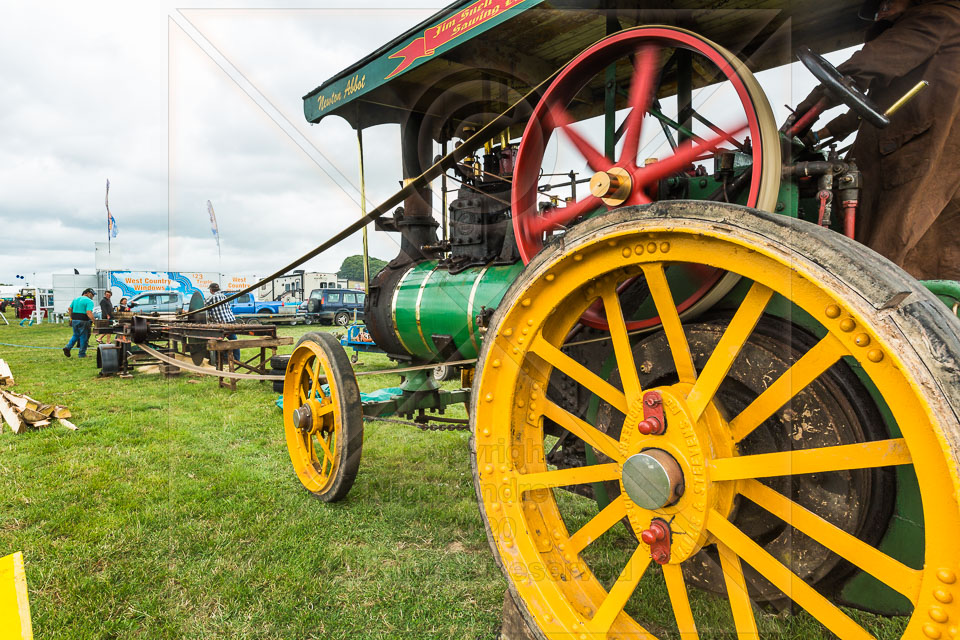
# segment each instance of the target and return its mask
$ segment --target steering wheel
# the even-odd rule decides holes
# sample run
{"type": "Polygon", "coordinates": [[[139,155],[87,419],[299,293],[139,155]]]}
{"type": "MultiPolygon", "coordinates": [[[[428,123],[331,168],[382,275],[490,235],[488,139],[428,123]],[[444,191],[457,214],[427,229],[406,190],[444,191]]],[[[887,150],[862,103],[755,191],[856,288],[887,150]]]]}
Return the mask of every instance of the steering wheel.
{"type": "Polygon", "coordinates": [[[852,80],[839,72],[837,68],[820,55],[807,47],[802,47],[798,53],[798,58],[805,66],[829,92],[859,114],[862,118],[877,128],[884,128],[889,125],[890,121],[868,96],[857,87],[852,80]]]}

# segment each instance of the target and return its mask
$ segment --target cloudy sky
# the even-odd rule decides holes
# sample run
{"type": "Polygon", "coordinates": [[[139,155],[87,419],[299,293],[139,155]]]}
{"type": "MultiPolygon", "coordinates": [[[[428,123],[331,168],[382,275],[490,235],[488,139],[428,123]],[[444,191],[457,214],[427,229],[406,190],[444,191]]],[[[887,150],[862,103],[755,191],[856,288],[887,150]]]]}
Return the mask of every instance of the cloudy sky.
{"type": "MultiPolygon", "coordinates": [[[[104,181],[111,180],[110,208],[118,224],[113,268],[223,272],[250,275],[266,275],[329,237],[359,215],[358,162],[354,132],[338,117],[310,126],[303,119],[301,96],[335,73],[443,7],[447,0],[417,0],[416,4],[356,0],[347,8],[334,8],[345,3],[284,3],[283,8],[257,4],[204,2],[197,9],[184,2],[7,3],[0,27],[0,57],[3,61],[0,105],[0,283],[13,283],[17,273],[49,286],[51,273],[94,272],[94,242],[106,240],[104,181]],[[222,250],[221,264],[205,210],[210,199],[218,216],[222,250]]],[[[365,133],[368,202],[376,204],[395,191],[400,175],[397,127],[377,127],[365,133]]],[[[336,271],[345,256],[361,251],[360,235],[306,265],[311,270],[336,271]]],[[[794,72],[792,82],[771,76],[766,81],[781,88],[770,100],[775,105],[798,99],[811,83],[794,72]]],[[[384,233],[371,234],[371,254],[389,260],[396,252],[396,239],[384,233]]]]}
{"type": "MultiPolygon", "coordinates": [[[[269,9],[262,3],[194,3],[220,9],[191,9],[185,2],[9,3],[0,22],[0,58],[3,62],[0,104],[0,283],[12,283],[18,273],[48,285],[51,273],[94,272],[94,241],[106,241],[105,180],[110,179],[110,208],[119,226],[113,245],[126,269],[218,270],[218,258],[204,203],[211,199],[218,216],[224,273],[266,274],[330,236],[358,214],[357,155],[354,133],[337,117],[313,127],[303,119],[301,96],[344,67],[444,6],[444,0],[417,0],[418,10],[395,3],[362,1],[349,8],[269,9]],[[212,45],[278,111],[268,114],[208,55],[212,45]],[[305,153],[275,121],[279,113],[319,150],[305,153]]],[[[399,159],[368,152],[368,199],[378,202],[393,191],[399,176],[399,159]]],[[[343,257],[360,251],[360,235],[340,249],[307,265],[316,270],[337,270],[343,257]]],[[[364,141],[368,148],[399,146],[395,131],[371,131],[364,141]]],[[[387,234],[375,234],[371,253],[388,258],[396,253],[396,244],[387,234]]]]}

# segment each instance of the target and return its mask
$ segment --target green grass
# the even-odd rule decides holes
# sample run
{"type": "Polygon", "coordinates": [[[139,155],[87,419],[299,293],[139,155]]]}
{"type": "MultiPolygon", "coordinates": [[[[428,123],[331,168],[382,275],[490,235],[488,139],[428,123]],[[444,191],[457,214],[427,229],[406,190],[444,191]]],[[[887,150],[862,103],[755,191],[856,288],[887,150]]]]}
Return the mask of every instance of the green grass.
{"type": "MultiPolygon", "coordinates": [[[[79,432],[55,427],[14,436],[7,428],[0,438],[0,555],[23,550],[36,638],[96,638],[361,638],[497,638],[505,584],[489,550],[475,500],[465,432],[427,432],[387,423],[366,423],[362,465],[357,481],[345,501],[331,506],[312,499],[296,481],[286,450],[276,397],[265,383],[241,381],[236,392],[218,388],[215,379],[184,374],[173,380],[138,373],[132,378],[97,378],[94,357],[65,359],[59,351],[0,347],[0,356],[12,366],[18,390],[43,401],[68,405],[79,432]]],[[[666,637],[677,637],[662,576],[655,566],[645,576],[627,609],[666,637]]],[[[584,552],[588,563],[609,586],[637,544],[619,526],[584,552]]],[[[780,640],[830,637],[807,614],[787,617],[757,611],[761,634],[780,640]]],[[[703,638],[733,638],[727,601],[695,590],[691,594],[703,638]]],[[[0,342],[61,348],[70,335],[66,325],[0,326],[0,342]]],[[[597,507],[584,498],[557,492],[571,531],[594,515],[597,507]]],[[[881,638],[899,638],[902,622],[853,613],[881,638]]],[[[397,385],[396,378],[385,376],[360,376],[361,390],[397,385]]],[[[384,368],[390,362],[382,356],[363,355],[360,369],[384,368]]],[[[279,334],[296,337],[318,327],[282,327],[279,334]]]]}
{"type": "MultiPolygon", "coordinates": [[[[0,554],[24,551],[35,634],[42,638],[495,638],[505,585],[489,551],[474,497],[465,433],[428,433],[389,423],[366,423],[362,470],[348,498],[338,505],[324,505],[300,488],[290,465],[275,397],[266,384],[241,381],[236,392],[218,389],[215,379],[182,375],[173,381],[141,374],[128,379],[96,377],[95,357],[66,359],[60,351],[0,347],[0,356],[10,364],[17,380],[15,390],[71,408],[79,432],[54,427],[15,436],[7,428],[0,438],[0,554]]],[[[0,342],[60,347],[70,337],[66,326],[10,327],[0,324],[0,342]]],[[[383,357],[363,356],[364,366],[381,367],[389,362],[383,357]]],[[[317,327],[281,328],[281,335],[297,336],[317,327]]],[[[395,381],[360,378],[364,390],[395,381]]]]}

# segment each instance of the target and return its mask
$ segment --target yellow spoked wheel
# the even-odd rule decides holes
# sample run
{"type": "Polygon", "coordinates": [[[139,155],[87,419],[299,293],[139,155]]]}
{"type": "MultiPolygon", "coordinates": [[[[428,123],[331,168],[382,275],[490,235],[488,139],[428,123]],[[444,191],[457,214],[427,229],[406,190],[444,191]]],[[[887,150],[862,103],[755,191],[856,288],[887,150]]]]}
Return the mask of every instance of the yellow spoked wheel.
{"type": "Polygon", "coordinates": [[[960,325],[919,283],[877,255],[839,235],[799,221],[736,206],[702,202],[674,202],[624,210],[578,226],[559,243],[542,250],[508,292],[495,315],[481,355],[472,401],[475,483],[488,538],[521,612],[542,638],[669,638],[777,636],[784,628],[754,606],[751,597],[774,590],[804,610],[797,637],[886,638],[960,638],[960,568],[958,482],[960,325]],[[873,471],[913,472],[922,499],[922,562],[911,566],[876,544],[879,536],[836,519],[829,507],[831,489],[873,471]],[[853,370],[891,421],[879,437],[850,429],[832,446],[800,426],[782,446],[751,440],[791,406],[793,398],[841,365],[853,370]],[[782,549],[774,554],[769,537],[755,532],[750,514],[761,512],[879,581],[909,601],[913,614],[896,621],[850,610],[794,572],[803,560],[782,549]],[[760,362],[739,363],[762,317],[785,299],[806,314],[816,340],[751,397],[732,405],[721,392],[733,367],[764,367],[760,362]],[[705,265],[741,275],[743,295],[718,339],[707,347],[681,323],[663,269],[674,263],[705,265]],[[651,363],[639,359],[624,324],[617,291],[621,281],[643,276],[663,321],[673,377],[657,386],[642,386],[651,363]],[[598,373],[571,356],[565,339],[585,309],[600,299],[610,320],[609,347],[616,361],[617,376],[598,373]],[[558,374],[586,389],[618,416],[620,430],[599,429],[564,400],[571,386],[556,384],[558,374]],[[558,428],[562,439],[579,439],[598,453],[599,462],[559,469],[547,461],[558,428]],[[607,507],[587,509],[588,501],[560,487],[612,482],[621,491],[607,507]],[[715,561],[725,602],[693,585],[703,559],[715,561]],[[790,482],[810,481],[825,489],[816,500],[800,500],[790,482]],[[632,536],[615,526],[627,521],[632,536]]]}
{"type": "Polygon", "coordinates": [[[298,479],[312,495],[326,502],[341,500],[352,487],[358,471],[361,457],[363,432],[362,410],[357,382],[346,353],[338,341],[329,334],[310,332],[300,338],[288,363],[284,381],[283,402],[284,430],[289,454],[298,479]]]}

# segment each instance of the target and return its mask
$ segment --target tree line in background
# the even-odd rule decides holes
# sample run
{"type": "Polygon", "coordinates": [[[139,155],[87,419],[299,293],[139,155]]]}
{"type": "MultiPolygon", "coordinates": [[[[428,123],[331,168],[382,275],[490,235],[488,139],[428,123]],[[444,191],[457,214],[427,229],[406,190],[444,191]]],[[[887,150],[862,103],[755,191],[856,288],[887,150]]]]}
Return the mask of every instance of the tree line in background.
{"type": "MultiPolygon", "coordinates": [[[[364,273],[363,268],[363,255],[353,255],[345,258],[337,274],[339,278],[344,279],[362,281],[364,273]]],[[[387,263],[386,261],[370,256],[369,259],[369,273],[371,280],[387,263]]]]}

